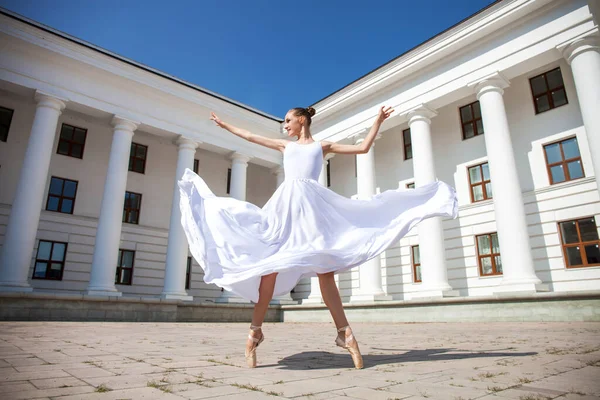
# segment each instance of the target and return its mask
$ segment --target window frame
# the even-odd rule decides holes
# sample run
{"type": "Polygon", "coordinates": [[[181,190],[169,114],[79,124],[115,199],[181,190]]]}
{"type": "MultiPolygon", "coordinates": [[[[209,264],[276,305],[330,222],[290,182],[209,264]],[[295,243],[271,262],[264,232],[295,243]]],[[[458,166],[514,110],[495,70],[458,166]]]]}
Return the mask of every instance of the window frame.
{"type": "Polygon", "coordinates": [[[70,179],[60,177],[56,176],[51,176],[50,181],[48,188],[47,195],[47,199],[45,209],[45,211],[54,212],[65,214],[74,215],[74,209],[76,201],[78,186],[78,181],[70,179]],[[63,181],[62,186],[61,195],[59,196],[50,193],[51,188],[53,179],[59,179],[63,181]],[[64,194],[64,185],[65,181],[74,182],[75,184],[75,193],[73,198],[62,195],[64,194]],[[70,212],[64,212],[60,210],[62,205],[63,199],[72,200],[72,205],[70,212]],[[48,209],[50,197],[58,197],[58,203],[57,210],[52,210],[48,209]]]}
{"type": "Polygon", "coordinates": [[[411,250],[410,255],[411,253],[411,259],[412,273],[413,283],[422,283],[422,271],[420,271],[421,273],[421,279],[417,279],[417,267],[421,268],[420,255],[420,247],[419,250],[419,263],[415,263],[414,254],[414,249],[419,247],[419,245],[411,245],[411,250]]]}
{"type": "Polygon", "coordinates": [[[38,245],[36,253],[36,257],[34,263],[32,275],[32,279],[45,280],[62,281],[63,278],[66,259],[68,248],[68,242],[45,240],[40,239],[38,242],[38,245]],[[54,249],[54,244],[64,244],[65,246],[64,254],[63,259],[60,263],[55,260],[52,260],[52,256],[54,249]],[[50,255],[48,260],[38,258],[39,255],[40,245],[42,242],[51,243],[50,255]],[[48,276],[50,269],[50,264],[55,263],[61,264],[60,274],[60,278],[53,278],[48,276]],[[36,277],[36,270],[38,262],[46,263],[46,268],[45,277],[36,277]]]}
{"type": "Polygon", "coordinates": [[[543,153],[550,185],[560,184],[576,180],[585,178],[586,176],[578,140],[576,135],[570,135],[570,136],[553,141],[548,143],[542,144],[542,151],[543,153]],[[579,157],[565,160],[564,152],[562,143],[571,139],[575,139],[577,143],[577,147],[579,152],[579,157]],[[561,155],[562,161],[554,163],[550,165],[548,162],[548,157],[545,148],[555,144],[559,144],[561,155]],[[581,166],[583,176],[579,178],[575,178],[571,179],[568,169],[567,163],[575,161],[579,159],[581,166]],[[566,180],[559,182],[554,183],[551,171],[551,167],[555,166],[562,164],[565,175],[566,180]]]}
{"type": "Polygon", "coordinates": [[[583,268],[596,267],[600,266],[600,263],[590,264],[587,263],[587,253],[585,258],[582,257],[583,264],[576,266],[569,266],[569,263],[566,251],[566,247],[574,247],[578,245],[580,246],[580,256],[585,249],[585,244],[598,244],[600,247],[600,234],[598,240],[589,242],[579,242],[571,244],[566,245],[564,242],[561,228],[560,224],[568,222],[575,222],[577,230],[578,240],[581,240],[581,235],[579,225],[579,221],[591,218],[593,219],[597,232],[598,228],[596,218],[594,215],[587,217],[579,217],[575,219],[570,219],[559,221],[557,221],[557,227],[561,244],[561,248],[566,269],[576,269],[583,268]]]}
{"type": "Polygon", "coordinates": [[[485,128],[483,125],[483,119],[481,111],[481,108],[479,100],[474,101],[474,102],[458,107],[459,118],[461,122],[462,141],[468,140],[485,134],[485,128]],[[473,119],[467,122],[463,121],[462,113],[461,110],[466,107],[470,107],[471,112],[473,119]],[[466,124],[472,124],[473,128],[474,136],[467,138],[465,134],[465,130],[464,128],[466,124]],[[475,119],[475,115],[473,107],[474,104],[479,104],[480,110],[480,117],[475,119]],[[481,121],[483,132],[479,133],[477,127],[477,121],[481,121]]]}
{"type": "MultiPolygon", "coordinates": [[[[12,121],[14,116],[14,109],[12,109],[5,107],[1,107],[0,105],[0,110],[5,110],[10,112],[10,116],[8,124],[6,127],[6,136],[4,137],[3,138],[0,134],[0,142],[7,142],[10,131],[10,129],[12,125],[12,121]]],[[[0,127],[4,127],[4,125],[0,125],[0,127]]]]}
{"type": "Polygon", "coordinates": [[[192,258],[193,257],[189,256],[187,257],[186,268],[186,269],[185,290],[189,290],[191,287],[192,264],[192,258]]]}
{"type": "Polygon", "coordinates": [[[477,234],[475,236],[475,242],[479,274],[480,277],[503,276],[503,272],[498,272],[496,264],[495,257],[497,256],[501,258],[501,251],[497,253],[493,253],[493,244],[492,235],[496,234],[498,241],[498,247],[500,247],[498,232],[492,232],[477,234]],[[480,253],[478,238],[482,236],[489,236],[490,244],[490,254],[482,255],[480,253]],[[488,274],[483,274],[483,268],[481,260],[483,257],[487,258],[491,258],[492,264],[492,273],[488,274]]]}
{"type": "Polygon", "coordinates": [[[231,184],[232,168],[228,168],[227,174],[226,189],[226,194],[228,194],[229,196],[231,189],[231,184]]]}
{"type": "Polygon", "coordinates": [[[412,153],[412,140],[410,127],[402,131],[403,148],[404,156],[404,161],[408,160],[413,158],[412,153]],[[407,148],[410,147],[411,155],[412,156],[408,157],[407,152],[407,148]],[[408,136],[410,141],[407,145],[406,140],[406,133],[408,133],[408,136]]]}
{"type": "Polygon", "coordinates": [[[146,163],[148,156],[148,145],[144,145],[139,143],[132,142],[130,149],[130,155],[129,160],[128,171],[145,174],[146,163]],[[136,152],[137,154],[137,147],[144,147],[146,151],[143,160],[141,157],[137,157],[136,152]],[[135,170],[135,160],[142,160],[143,162],[142,171],[135,170]]]}
{"type": "MultiPolygon", "coordinates": [[[[530,90],[534,106],[535,116],[543,113],[569,104],[567,93],[563,76],[560,66],[557,67],[540,74],[534,76],[529,78],[530,90]],[[547,90],[543,95],[547,96],[548,100],[549,108],[547,110],[541,111],[538,110],[538,105],[536,101],[536,97],[534,93],[532,81],[533,80],[543,75],[547,90]],[[562,82],[562,86],[552,89],[549,87],[547,75],[555,70],[559,70],[562,82]],[[564,92],[565,98],[565,104],[554,106],[554,101],[551,94],[552,90],[557,90],[561,88],[564,92]]],[[[537,96],[537,97],[541,97],[541,94],[537,96]]]]}
{"type": "Polygon", "coordinates": [[[79,159],[83,159],[87,137],[88,129],[75,126],[70,124],[62,123],[59,135],[59,139],[57,147],[56,154],[62,155],[70,157],[79,159]],[[74,142],[73,138],[75,130],[79,130],[84,131],[84,138],[83,143],[74,142]],[[66,139],[62,138],[62,132],[65,127],[72,128],[71,139],[66,139]],[[79,157],[72,155],[72,149],[74,144],[82,146],[81,151],[81,156],[79,157]],[[60,152],[61,142],[65,142],[69,145],[67,154],[60,152]]]}
{"type": "Polygon", "coordinates": [[[141,208],[143,195],[140,193],[133,192],[129,191],[125,191],[125,196],[123,210],[124,214],[123,215],[122,222],[130,224],[139,225],[139,223],[141,215],[141,208]],[[128,209],[127,204],[127,194],[131,194],[139,196],[139,208],[137,209],[129,207],[128,209]],[[127,221],[127,218],[131,212],[131,210],[133,210],[137,211],[137,219],[135,222],[131,222],[127,221]]]}
{"type": "Polygon", "coordinates": [[[479,164],[476,164],[471,166],[467,166],[466,170],[469,184],[471,203],[475,203],[494,199],[493,198],[493,188],[492,191],[492,197],[488,196],[486,186],[487,182],[491,184],[491,172],[489,180],[485,180],[483,172],[483,165],[488,164],[488,172],[489,170],[489,161],[486,161],[479,164]],[[479,183],[472,184],[471,180],[470,169],[475,167],[479,167],[481,175],[482,181],[479,183]],[[480,200],[474,200],[473,189],[474,186],[482,186],[484,198],[480,200]]]}
{"type": "Polygon", "coordinates": [[[134,269],[135,265],[135,261],[136,251],[132,250],[122,249],[120,248],[119,250],[121,253],[117,263],[115,274],[115,285],[123,285],[132,286],[134,269]],[[119,277],[121,273],[118,273],[124,269],[129,269],[131,270],[129,283],[122,283],[117,281],[117,277],[119,277]],[[123,268],[122,263],[123,257],[125,252],[132,252],[132,266],[123,268]]]}

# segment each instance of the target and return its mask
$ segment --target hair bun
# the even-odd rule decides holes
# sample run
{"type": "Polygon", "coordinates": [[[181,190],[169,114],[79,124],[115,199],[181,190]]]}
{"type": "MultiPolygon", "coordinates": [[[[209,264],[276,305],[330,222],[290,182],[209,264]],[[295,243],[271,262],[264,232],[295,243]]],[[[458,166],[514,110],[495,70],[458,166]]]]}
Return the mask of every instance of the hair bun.
{"type": "Polygon", "coordinates": [[[315,115],[316,114],[316,110],[312,107],[307,107],[306,110],[311,117],[315,115]]]}

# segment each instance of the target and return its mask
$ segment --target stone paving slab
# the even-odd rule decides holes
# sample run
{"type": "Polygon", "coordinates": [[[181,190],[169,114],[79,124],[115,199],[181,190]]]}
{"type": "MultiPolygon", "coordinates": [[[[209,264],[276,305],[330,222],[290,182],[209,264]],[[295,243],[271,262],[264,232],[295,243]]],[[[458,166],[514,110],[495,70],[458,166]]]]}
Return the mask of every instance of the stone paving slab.
{"type": "Polygon", "coordinates": [[[243,355],[248,324],[216,323],[26,322],[0,322],[0,396],[1,400],[42,399],[86,400],[135,399],[203,399],[226,400],[236,399],[353,400],[359,399],[380,400],[400,399],[457,400],[478,399],[491,400],[600,399],[600,323],[433,323],[357,324],[353,326],[364,356],[365,370],[354,370],[349,354],[334,345],[335,329],[331,323],[280,323],[264,324],[265,341],[258,349],[259,368],[247,369],[243,355]]]}

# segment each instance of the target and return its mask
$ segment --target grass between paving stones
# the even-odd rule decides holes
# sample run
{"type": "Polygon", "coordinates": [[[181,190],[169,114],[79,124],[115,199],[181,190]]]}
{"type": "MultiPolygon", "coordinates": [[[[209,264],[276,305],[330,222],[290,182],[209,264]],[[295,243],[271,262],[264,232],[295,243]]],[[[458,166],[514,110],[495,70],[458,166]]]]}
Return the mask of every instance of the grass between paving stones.
{"type": "Polygon", "coordinates": [[[109,388],[104,384],[100,384],[97,388],[96,386],[95,392],[96,392],[102,393],[111,391],[113,390],[109,388]]]}
{"type": "Polygon", "coordinates": [[[260,392],[265,393],[268,395],[277,396],[282,396],[282,393],[274,392],[276,391],[271,391],[267,392],[255,386],[248,384],[242,384],[234,383],[229,385],[242,389],[243,389],[260,392]]]}
{"type": "Polygon", "coordinates": [[[147,387],[150,387],[158,389],[166,393],[172,393],[172,391],[166,384],[162,384],[158,383],[153,380],[148,382],[147,383],[147,387]]]}

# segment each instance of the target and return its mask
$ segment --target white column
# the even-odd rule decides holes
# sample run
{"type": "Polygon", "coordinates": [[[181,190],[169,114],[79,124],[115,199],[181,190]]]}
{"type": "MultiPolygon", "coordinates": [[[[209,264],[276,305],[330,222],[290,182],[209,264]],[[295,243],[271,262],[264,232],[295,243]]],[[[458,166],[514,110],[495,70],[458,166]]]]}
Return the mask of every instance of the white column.
{"type": "Polygon", "coordinates": [[[536,276],[533,263],[522,195],[503,98],[503,88],[508,87],[510,83],[499,73],[495,73],[469,85],[474,87],[480,104],[485,135],[485,142],[492,185],[494,194],[493,198],[497,230],[503,269],[503,278],[500,286],[496,288],[496,293],[513,292],[534,292],[540,290],[547,290],[547,285],[541,285],[540,279],[536,276]]]}
{"type": "Polygon", "coordinates": [[[244,201],[246,200],[247,169],[250,157],[239,153],[235,153],[231,156],[232,164],[231,173],[230,192],[230,196],[236,199],[244,201]]]}
{"type": "MultiPolygon", "coordinates": [[[[246,200],[247,168],[250,157],[236,152],[232,154],[231,158],[232,162],[230,188],[230,197],[244,201],[246,200]]],[[[227,290],[223,290],[221,296],[215,301],[219,303],[248,303],[248,301],[235,295],[227,290]]]]}
{"type": "MultiPolygon", "coordinates": [[[[440,216],[424,220],[418,224],[419,245],[421,261],[422,284],[419,291],[411,295],[411,298],[458,296],[458,292],[453,290],[448,282],[442,220],[440,216]]],[[[415,187],[420,187],[436,181],[435,165],[431,133],[431,119],[438,114],[423,104],[408,111],[407,115],[409,122],[413,155],[413,166],[415,181],[415,187]]]]}
{"type": "Polygon", "coordinates": [[[600,38],[597,36],[589,36],[575,41],[562,48],[563,54],[571,66],[583,121],[590,149],[594,171],[598,189],[600,190],[600,94],[600,38]]]}
{"type": "MultiPolygon", "coordinates": [[[[291,293],[287,293],[282,295],[274,297],[270,303],[273,304],[295,304],[299,303],[291,298],[291,293]]],[[[272,173],[276,175],[276,183],[277,189],[283,182],[285,177],[284,172],[284,167],[278,166],[272,170],[272,173]]]]}
{"type": "Polygon", "coordinates": [[[59,116],[65,107],[66,100],[62,99],[37,91],[34,98],[37,104],[30,136],[21,169],[18,185],[9,216],[0,264],[0,291],[31,291],[28,281],[28,277],[43,201],[59,116]]]}
{"type": "Polygon", "coordinates": [[[90,281],[86,293],[90,295],[117,296],[122,294],[115,289],[115,275],[118,259],[118,253],[121,235],[122,221],[131,145],[134,132],[139,123],[115,115],[112,120],[113,130],[113,136],[102,200],[92,264],[90,281]]]}
{"type": "MultiPolygon", "coordinates": [[[[380,255],[359,266],[359,287],[357,291],[351,295],[350,302],[369,302],[391,300],[392,297],[386,295],[382,288],[381,265],[380,255]]],[[[360,154],[356,155],[357,170],[357,194],[359,199],[369,199],[376,194],[375,159],[374,148],[374,143],[366,154],[360,154]]],[[[366,131],[354,137],[356,145],[362,143],[366,136],[366,131]]]]}
{"type": "MultiPolygon", "coordinates": [[[[302,300],[302,304],[321,304],[323,301],[321,296],[320,287],[318,276],[310,277],[310,293],[308,298],[302,300]]],[[[318,179],[319,183],[326,188],[328,186],[327,175],[327,165],[329,161],[335,154],[329,154],[325,156],[323,162],[321,172],[318,179]]]]}
{"type": "Polygon", "coordinates": [[[177,183],[183,175],[186,168],[193,169],[194,157],[198,143],[182,136],[177,139],[176,143],[178,146],[178,157],[176,170],[169,230],[165,272],[164,287],[160,298],[192,301],[194,297],[188,295],[185,289],[186,270],[188,250],[188,243],[181,222],[180,199],[180,191],[177,183]]]}

